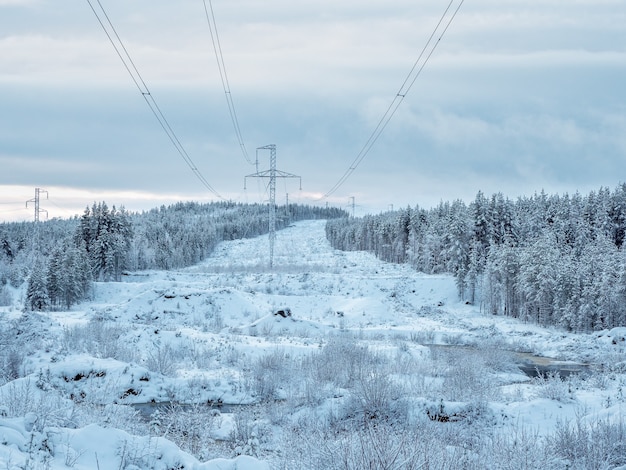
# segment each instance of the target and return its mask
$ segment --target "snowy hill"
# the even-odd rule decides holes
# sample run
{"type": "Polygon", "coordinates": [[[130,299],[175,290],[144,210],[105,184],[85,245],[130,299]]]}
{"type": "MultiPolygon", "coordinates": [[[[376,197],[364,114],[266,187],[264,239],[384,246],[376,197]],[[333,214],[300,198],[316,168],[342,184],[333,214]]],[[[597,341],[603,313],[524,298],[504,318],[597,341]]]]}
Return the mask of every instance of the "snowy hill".
{"type": "MultiPolygon", "coordinates": [[[[92,300],[67,311],[23,315],[16,306],[0,310],[4,347],[24,350],[14,358],[20,375],[0,387],[0,468],[128,468],[185,469],[306,468],[356,468],[371,460],[364,442],[377,442],[393,453],[392,438],[405,427],[428,430],[437,452],[431,468],[453,468],[461,454],[478,468],[499,458],[488,445],[518,446],[501,437],[524,432],[546,441],[523,452],[553,452],[552,468],[564,468],[569,458],[554,446],[554,431],[577,419],[593,425],[624,423],[626,360],[624,328],[589,335],[576,335],[483,314],[478,307],[459,302],[453,277],[421,274],[404,265],[386,264],[365,252],[341,252],[331,249],[325,237],[323,221],[300,222],[277,233],[273,270],[268,269],[268,237],[220,243],[212,257],[191,268],[175,272],[157,271],[130,273],[119,283],[97,283],[92,300]],[[517,367],[525,361],[557,368],[569,364],[590,363],[592,367],[563,381],[555,375],[531,380],[517,367]],[[370,434],[360,415],[378,423],[376,437],[370,434]],[[288,309],[291,315],[284,318],[276,312],[288,309]],[[477,441],[476,433],[490,438],[477,441]]],[[[395,450],[418,465],[429,453],[407,443],[395,450]]],[[[626,447],[610,455],[612,465],[626,465],[626,447]]]]}

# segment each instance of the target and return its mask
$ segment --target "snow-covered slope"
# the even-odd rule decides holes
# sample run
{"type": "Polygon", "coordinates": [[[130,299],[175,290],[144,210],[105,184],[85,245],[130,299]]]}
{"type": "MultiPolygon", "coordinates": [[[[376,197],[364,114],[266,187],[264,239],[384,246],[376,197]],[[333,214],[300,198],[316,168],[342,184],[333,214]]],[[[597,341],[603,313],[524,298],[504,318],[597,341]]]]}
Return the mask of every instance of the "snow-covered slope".
{"type": "MultiPolygon", "coordinates": [[[[92,300],[65,312],[23,315],[17,309],[5,308],[2,314],[3,329],[18,323],[27,331],[32,351],[21,363],[23,377],[0,387],[0,468],[221,468],[261,468],[281,453],[279,438],[288,419],[261,426],[261,418],[253,419],[255,429],[271,430],[276,438],[243,432],[241,404],[252,405],[271,398],[294,404],[292,411],[321,410],[351,393],[348,388],[318,389],[313,401],[293,377],[299,370],[291,367],[288,378],[279,361],[302,364],[334,341],[355,341],[378,353],[411,360],[411,373],[394,373],[394,380],[407,387],[419,371],[424,392],[405,393],[418,408],[431,407],[435,396],[442,396],[443,372],[425,372],[424,361],[441,361],[438,355],[456,353],[430,347],[434,344],[465,351],[489,348],[499,360],[513,351],[531,352],[565,361],[602,363],[609,357],[624,361],[624,331],[613,330],[593,335],[576,335],[482,314],[479,307],[458,300],[451,276],[419,274],[407,266],[384,264],[365,252],[335,252],[324,238],[324,221],[306,221],[277,233],[273,270],[268,269],[268,238],[262,237],[221,243],[213,256],[198,265],[179,272],[132,272],[120,283],[98,283],[92,300]],[[202,417],[207,421],[197,441],[190,441],[190,433],[172,424],[176,411],[160,419],[144,417],[146,407],[168,402],[192,404],[228,404],[232,407],[210,408],[202,417]],[[184,444],[195,456],[182,451],[165,438],[184,444]],[[292,315],[284,318],[275,312],[288,309],[292,315]]],[[[563,398],[555,382],[531,382],[513,366],[487,373],[499,389],[485,396],[499,424],[538,426],[544,434],[551,431],[558,419],[572,419],[584,405],[586,417],[608,415],[622,420],[624,370],[615,369],[612,376],[597,387],[587,385],[563,398]],[[552,397],[548,386],[557,389],[552,397]]],[[[463,409],[464,404],[446,398],[447,410],[463,409]]],[[[182,414],[188,424],[192,422],[193,414],[182,414]]]]}

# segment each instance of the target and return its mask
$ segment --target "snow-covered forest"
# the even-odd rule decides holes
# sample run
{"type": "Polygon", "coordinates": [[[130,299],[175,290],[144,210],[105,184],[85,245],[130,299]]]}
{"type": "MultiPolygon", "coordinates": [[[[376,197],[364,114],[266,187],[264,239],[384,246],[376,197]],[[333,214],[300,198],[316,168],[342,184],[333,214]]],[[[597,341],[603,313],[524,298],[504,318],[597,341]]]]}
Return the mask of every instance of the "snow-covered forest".
{"type": "Polygon", "coordinates": [[[468,206],[463,201],[443,202],[431,210],[415,207],[361,218],[339,219],[327,224],[327,235],[333,247],[344,250],[368,250],[387,262],[406,263],[424,273],[450,273],[454,275],[462,299],[482,306],[485,312],[536,322],[541,325],[557,325],[572,331],[586,332],[626,325],[626,256],[622,247],[626,233],[626,184],[622,184],[613,190],[602,188],[585,196],[579,194],[549,195],[544,192],[512,201],[500,193],[487,197],[481,191],[468,206]]]}
{"type": "MultiPolygon", "coordinates": [[[[189,266],[207,257],[221,241],[258,236],[268,231],[268,205],[224,203],[201,204],[190,202],[177,204],[141,213],[128,213],[122,208],[109,208],[105,201],[86,208],[82,217],[69,220],[53,220],[42,223],[20,223],[0,224],[0,305],[11,305],[9,286],[17,287],[28,281],[25,309],[34,310],[68,308],[89,296],[91,281],[120,281],[124,272],[151,269],[174,269],[189,266]]],[[[277,230],[295,221],[306,219],[329,219],[347,215],[339,209],[292,204],[280,209],[276,219],[277,230]]]]}
{"type": "MultiPolygon", "coordinates": [[[[0,307],[0,469],[179,470],[358,470],[367,469],[422,470],[540,470],[626,469],[626,328],[598,324],[576,327],[556,322],[556,315],[533,317],[526,297],[507,298],[495,282],[496,251],[508,249],[515,259],[531,247],[544,262],[555,256],[553,269],[561,272],[559,252],[581,257],[603,239],[612,248],[593,259],[594,274],[604,267],[599,261],[610,254],[619,262],[621,249],[605,219],[594,222],[585,245],[577,230],[561,245],[565,216],[530,217],[538,203],[550,214],[580,198],[580,203],[616,197],[624,188],[583,197],[538,196],[512,203],[498,195],[489,200],[480,195],[468,208],[462,203],[443,204],[431,211],[412,209],[352,220],[341,210],[294,206],[280,209],[272,269],[268,264],[267,206],[183,203],[137,215],[96,203],[76,219],[0,226],[2,289],[0,307]],[[478,226],[471,217],[482,201],[485,238],[477,238],[478,226]],[[499,205],[510,208],[508,222],[495,223],[499,205]],[[356,251],[355,241],[362,236],[371,243],[356,251]],[[331,247],[327,233],[337,246],[340,233],[345,251],[331,247]],[[543,253],[541,241],[559,251],[543,253]],[[393,229],[403,219],[405,232],[393,229]],[[509,314],[514,299],[519,314],[509,314]],[[478,257],[478,240],[485,241],[478,257]]],[[[620,292],[622,279],[616,278],[613,292],[620,292]]]]}

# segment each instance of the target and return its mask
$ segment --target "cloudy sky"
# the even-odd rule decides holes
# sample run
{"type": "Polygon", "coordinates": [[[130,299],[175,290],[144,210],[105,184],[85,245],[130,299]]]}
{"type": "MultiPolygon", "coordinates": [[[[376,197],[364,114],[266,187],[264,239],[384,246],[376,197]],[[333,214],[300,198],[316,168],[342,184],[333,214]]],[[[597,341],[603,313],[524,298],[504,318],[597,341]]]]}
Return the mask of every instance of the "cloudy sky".
{"type": "MultiPolygon", "coordinates": [[[[380,137],[347,180],[326,198],[322,199],[353,164],[425,46],[450,0],[212,0],[222,51],[243,140],[252,160],[258,147],[276,143],[278,169],[303,177],[301,191],[297,180],[278,179],[276,199],[346,207],[354,196],[357,215],[410,205],[427,207],[459,197],[469,203],[480,189],[488,195],[499,191],[512,198],[537,192],[585,192],[626,182],[626,0],[465,0],[437,48],[380,137]]],[[[40,203],[50,217],[69,217],[98,200],[137,211],[180,200],[219,200],[199,180],[168,139],[101,28],[87,0],[0,0],[0,220],[33,220],[33,205],[25,206],[38,186],[49,191],[40,203]]],[[[200,173],[222,198],[242,202],[267,201],[266,180],[249,179],[244,191],[244,177],[257,171],[243,156],[230,119],[202,0],[100,0],[155,100],[200,173]]],[[[268,169],[268,152],[260,152],[260,170],[268,169]]]]}

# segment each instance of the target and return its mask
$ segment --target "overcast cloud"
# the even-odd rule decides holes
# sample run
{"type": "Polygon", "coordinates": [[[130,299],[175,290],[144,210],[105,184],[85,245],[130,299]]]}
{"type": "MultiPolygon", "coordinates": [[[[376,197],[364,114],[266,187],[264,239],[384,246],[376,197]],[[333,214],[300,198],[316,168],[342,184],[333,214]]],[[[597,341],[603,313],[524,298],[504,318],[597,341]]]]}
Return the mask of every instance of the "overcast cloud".
{"type": "MultiPolygon", "coordinates": [[[[245,145],[253,158],[256,147],[276,143],[279,169],[302,176],[302,192],[294,180],[279,180],[276,197],[296,202],[346,206],[354,196],[359,214],[410,205],[429,206],[459,197],[469,203],[480,189],[487,194],[499,191],[512,198],[537,192],[585,192],[626,182],[626,2],[622,0],[554,0],[550,1],[466,0],[431,59],[374,147],[344,184],[328,198],[320,201],[350,166],[401,85],[449,1],[436,0],[283,1],[212,0],[224,57],[245,145]]],[[[136,211],[183,199],[207,201],[215,198],[194,175],[167,138],[102,31],[87,1],[47,0],[0,0],[0,220],[32,220],[32,207],[24,209],[36,186],[47,189],[51,200],[42,203],[51,216],[66,217],[101,199],[136,211]]],[[[262,182],[250,179],[244,192],[244,176],[257,171],[242,156],[230,120],[201,0],[101,0],[153,95],[197,167],[221,197],[247,203],[267,200],[262,182]]],[[[267,154],[261,152],[260,170],[268,169],[267,154]]]]}

